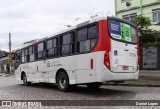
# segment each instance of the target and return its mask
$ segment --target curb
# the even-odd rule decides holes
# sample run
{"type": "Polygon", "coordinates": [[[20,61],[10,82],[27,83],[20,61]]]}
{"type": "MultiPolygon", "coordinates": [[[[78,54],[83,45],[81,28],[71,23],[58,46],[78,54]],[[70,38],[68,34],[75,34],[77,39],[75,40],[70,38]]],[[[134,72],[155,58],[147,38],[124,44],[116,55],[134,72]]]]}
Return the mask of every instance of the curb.
{"type": "Polygon", "coordinates": [[[141,73],[148,74],[146,73],[153,74],[160,74],[160,70],[140,70],[139,73],[141,73]]]}
{"type": "Polygon", "coordinates": [[[160,85],[156,85],[148,84],[142,84],[144,85],[140,84],[103,84],[106,86],[126,86],[133,87],[131,86],[142,87],[160,87],[160,85]]]}

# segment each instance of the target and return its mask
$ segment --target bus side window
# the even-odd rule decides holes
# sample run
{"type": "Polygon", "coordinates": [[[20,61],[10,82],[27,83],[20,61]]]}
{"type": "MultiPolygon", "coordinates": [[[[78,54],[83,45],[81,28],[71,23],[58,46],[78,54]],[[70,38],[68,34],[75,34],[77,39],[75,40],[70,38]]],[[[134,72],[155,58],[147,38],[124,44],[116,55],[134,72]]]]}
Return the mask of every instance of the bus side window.
{"type": "Polygon", "coordinates": [[[21,56],[22,58],[22,63],[26,62],[25,61],[25,50],[22,50],[21,56]]]}
{"type": "Polygon", "coordinates": [[[54,38],[53,41],[54,55],[54,56],[58,56],[58,39],[56,38],[54,38]]]}
{"type": "Polygon", "coordinates": [[[37,58],[38,59],[44,59],[45,55],[45,49],[44,42],[37,45],[37,55],[38,53],[37,58]]]}
{"type": "Polygon", "coordinates": [[[20,63],[20,51],[17,51],[15,55],[15,59],[14,68],[17,69],[20,63]]]}
{"type": "Polygon", "coordinates": [[[97,26],[92,26],[88,28],[88,39],[90,39],[91,43],[91,48],[90,46],[91,50],[95,47],[95,44],[96,46],[98,32],[97,31],[97,26]]]}
{"type": "Polygon", "coordinates": [[[91,26],[91,27],[78,30],[78,38],[77,51],[80,53],[84,53],[89,52],[93,49],[96,44],[97,40],[97,26],[91,26]]]}
{"type": "Polygon", "coordinates": [[[35,53],[34,55],[35,51],[34,48],[36,47],[34,46],[30,47],[29,46],[29,51],[28,55],[29,53],[28,59],[29,57],[28,61],[30,62],[35,61],[35,53]]]}
{"type": "Polygon", "coordinates": [[[79,42],[79,52],[81,53],[85,53],[90,51],[90,40],[87,40],[79,42]]]}
{"type": "Polygon", "coordinates": [[[77,44],[78,49],[77,47],[79,53],[85,53],[90,51],[90,42],[91,41],[87,40],[87,32],[88,32],[87,28],[82,29],[78,30],[78,46],[77,44]]]}
{"type": "Polygon", "coordinates": [[[74,53],[74,37],[73,33],[69,33],[64,35],[61,37],[61,55],[66,55],[74,53]]]}
{"type": "Polygon", "coordinates": [[[53,57],[58,55],[58,47],[57,38],[53,38],[55,39],[51,39],[47,41],[47,48],[46,46],[47,50],[47,56],[48,58],[53,57]]]}
{"type": "Polygon", "coordinates": [[[18,54],[17,58],[17,62],[20,62],[20,54],[18,54]]]}
{"type": "Polygon", "coordinates": [[[25,60],[24,58],[25,62],[28,62],[28,48],[26,48],[25,51],[25,60]]]}
{"type": "Polygon", "coordinates": [[[54,56],[53,41],[53,39],[51,39],[47,41],[47,57],[49,58],[54,56]]]}
{"type": "Polygon", "coordinates": [[[18,63],[20,62],[20,53],[17,52],[16,56],[15,54],[15,62],[18,63]]]}

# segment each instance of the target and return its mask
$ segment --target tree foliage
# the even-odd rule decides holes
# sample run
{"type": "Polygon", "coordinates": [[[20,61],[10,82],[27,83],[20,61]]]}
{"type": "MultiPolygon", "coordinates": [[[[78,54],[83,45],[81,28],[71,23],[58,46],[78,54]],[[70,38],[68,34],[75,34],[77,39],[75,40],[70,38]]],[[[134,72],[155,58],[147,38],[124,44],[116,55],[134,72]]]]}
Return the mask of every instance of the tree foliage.
{"type": "Polygon", "coordinates": [[[151,21],[149,17],[145,17],[140,15],[141,16],[138,16],[133,20],[131,22],[137,25],[138,31],[140,32],[144,30],[147,30],[150,25],[151,27],[151,21]]]}
{"type": "Polygon", "coordinates": [[[140,35],[140,38],[141,46],[160,46],[160,31],[154,30],[149,28],[151,25],[151,21],[149,17],[145,17],[140,15],[141,16],[137,16],[134,20],[130,21],[135,24],[136,26],[137,24],[137,28],[140,35]]]}

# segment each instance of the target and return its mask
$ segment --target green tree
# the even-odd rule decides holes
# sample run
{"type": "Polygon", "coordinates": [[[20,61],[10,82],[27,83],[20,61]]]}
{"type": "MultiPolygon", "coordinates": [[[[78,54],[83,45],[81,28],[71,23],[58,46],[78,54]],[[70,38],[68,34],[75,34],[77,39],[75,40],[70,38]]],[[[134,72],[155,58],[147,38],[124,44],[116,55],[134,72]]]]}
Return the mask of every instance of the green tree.
{"type": "Polygon", "coordinates": [[[140,35],[140,38],[141,46],[159,46],[160,44],[160,31],[154,30],[149,28],[150,25],[151,27],[151,21],[149,17],[145,17],[140,15],[138,16],[133,20],[131,22],[135,24],[136,26],[137,24],[138,31],[140,35]]]}
{"type": "Polygon", "coordinates": [[[138,16],[130,22],[135,23],[133,24],[137,25],[138,31],[141,33],[139,34],[143,34],[144,30],[149,30],[148,27],[151,26],[151,21],[149,17],[145,17],[140,15],[138,16]]]}

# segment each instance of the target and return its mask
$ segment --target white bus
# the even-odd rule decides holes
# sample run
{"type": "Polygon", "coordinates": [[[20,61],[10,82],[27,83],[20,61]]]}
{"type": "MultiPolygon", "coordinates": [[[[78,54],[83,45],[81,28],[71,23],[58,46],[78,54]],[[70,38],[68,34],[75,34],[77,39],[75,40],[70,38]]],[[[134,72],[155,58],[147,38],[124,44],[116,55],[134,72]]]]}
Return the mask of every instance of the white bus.
{"type": "Polygon", "coordinates": [[[137,28],[132,24],[124,20],[112,17],[100,18],[93,19],[89,21],[84,22],[68,29],[53,35],[53,36],[40,41],[35,44],[32,44],[22,49],[17,50],[15,57],[15,69],[16,78],[23,81],[24,85],[29,85],[33,82],[38,82],[53,83],[57,84],[60,91],[66,91],[73,85],[85,84],[89,88],[99,88],[103,82],[110,82],[108,81],[117,82],[122,82],[128,80],[137,80],[139,75],[139,71],[138,38],[137,28]]]}

